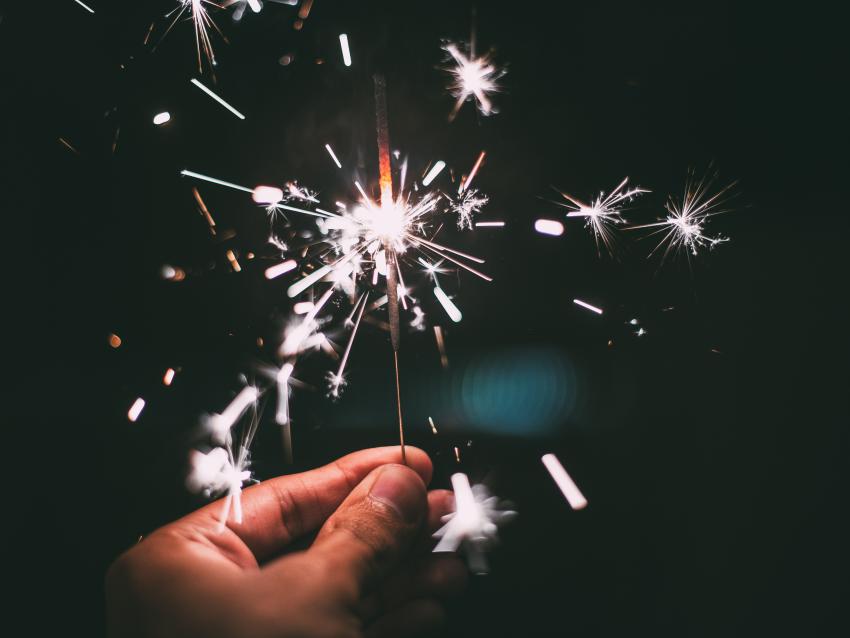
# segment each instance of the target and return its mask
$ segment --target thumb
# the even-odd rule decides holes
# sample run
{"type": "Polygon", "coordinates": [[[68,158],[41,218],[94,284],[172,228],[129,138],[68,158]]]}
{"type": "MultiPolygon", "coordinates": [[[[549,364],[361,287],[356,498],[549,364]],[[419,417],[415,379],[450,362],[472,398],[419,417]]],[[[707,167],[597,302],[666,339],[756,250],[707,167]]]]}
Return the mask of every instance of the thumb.
{"type": "Polygon", "coordinates": [[[427,497],[425,484],[418,474],[407,466],[392,464],[375,469],[356,487],[324,525],[307,555],[326,564],[329,573],[336,575],[335,581],[342,587],[345,597],[355,601],[394,567],[406,553],[421,531],[427,511],[427,497]]]}

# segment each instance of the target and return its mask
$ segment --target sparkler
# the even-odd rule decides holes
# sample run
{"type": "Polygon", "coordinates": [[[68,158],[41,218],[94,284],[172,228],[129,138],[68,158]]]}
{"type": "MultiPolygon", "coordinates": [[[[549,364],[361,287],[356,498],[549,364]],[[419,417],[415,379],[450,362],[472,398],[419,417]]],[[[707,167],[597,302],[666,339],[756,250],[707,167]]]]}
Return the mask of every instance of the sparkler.
{"type": "Polygon", "coordinates": [[[568,203],[557,204],[568,209],[567,217],[586,217],[585,225],[592,229],[597,246],[597,250],[601,255],[601,244],[613,255],[614,249],[614,242],[613,227],[625,223],[622,213],[624,205],[634,199],[638,194],[651,192],[640,187],[626,188],[628,176],[609,194],[601,193],[590,205],[586,204],[566,193],[560,192],[568,203]]]}
{"type": "Polygon", "coordinates": [[[467,476],[462,473],[454,473],[451,478],[455,499],[455,512],[442,517],[443,526],[432,536],[439,539],[432,552],[455,552],[462,544],[465,550],[470,570],[477,574],[486,574],[488,570],[485,552],[497,543],[498,538],[497,534],[499,526],[515,518],[516,512],[509,509],[503,509],[498,498],[491,495],[483,483],[471,487],[467,476]]]}
{"type": "Polygon", "coordinates": [[[670,196],[665,207],[668,213],[666,219],[653,223],[634,226],[629,229],[658,228],[649,235],[663,234],[660,240],[650,253],[650,257],[663,247],[662,264],[671,253],[685,252],[690,260],[691,255],[696,256],[701,248],[713,249],[716,245],[728,241],[728,237],[705,235],[705,226],[711,217],[732,210],[726,207],[730,199],[729,192],[738,182],[733,182],[712,193],[710,189],[717,177],[716,173],[696,181],[693,171],[689,171],[681,201],[670,196]]]}

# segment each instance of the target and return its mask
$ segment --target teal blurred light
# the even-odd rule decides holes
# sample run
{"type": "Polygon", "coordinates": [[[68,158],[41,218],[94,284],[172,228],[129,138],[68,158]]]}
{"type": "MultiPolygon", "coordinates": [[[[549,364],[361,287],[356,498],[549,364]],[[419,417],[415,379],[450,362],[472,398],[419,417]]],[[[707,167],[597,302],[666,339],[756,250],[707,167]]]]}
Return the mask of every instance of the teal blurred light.
{"type": "Polygon", "coordinates": [[[534,347],[512,349],[488,353],[474,358],[452,378],[452,398],[459,401],[465,429],[503,435],[538,436],[553,432],[570,416],[575,405],[577,392],[577,381],[574,366],[564,353],[554,348],[534,347]]]}

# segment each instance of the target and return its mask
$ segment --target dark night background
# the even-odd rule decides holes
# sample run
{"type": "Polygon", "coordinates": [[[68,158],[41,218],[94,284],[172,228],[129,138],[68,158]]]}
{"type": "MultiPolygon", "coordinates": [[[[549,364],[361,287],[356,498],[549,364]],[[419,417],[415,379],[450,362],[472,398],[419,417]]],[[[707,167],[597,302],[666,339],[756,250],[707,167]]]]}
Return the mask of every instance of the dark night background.
{"type": "MultiPolygon", "coordinates": [[[[342,194],[342,181],[321,147],[329,140],[345,163],[374,168],[371,72],[381,67],[388,76],[391,138],[418,169],[437,157],[464,172],[483,148],[489,154],[476,184],[492,198],[485,216],[508,221],[508,229],[458,237],[457,243],[487,258],[492,285],[461,276],[458,301],[465,320],[446,327],[451,369],[442,374],[431,333],[403,336],[402,369],[409,438],[433,454],[439,487],[456,467],[452,446],[461,445],[461,469],[515,503],[521,516],[502,531],[489,576],[475,579],[467,596],[452,607],[448,636],[625,636],[843,635],[847,575],[844,471],[847,455],[845,240],[848,232],[843,128],[847,59],[840,17],[814,3],[659,2],[477,3],[478,44],[508,65],[497,117],[479,118],[468,104],[450,125],[439,38],[469,38],[470,2],[316,2],[301,31],[293,30],[296,8],[271,3],[238,25],[219,15],[229,46],[216,36],[218,90],[248,116],[240,122],[187,83],[195,74],[191,26],[180,23],[153,54],[141,44],[148,27],[173,2],[92,2],[94,17],[70,1],[8,6],[0,23],[5,178],[3,247],[12,299],[6,309],[8,351],[22,362],[7,365],[12,500],[3,516],[30,636],[55,628],[94,636],[101,631],[103,572],[112,559],[147,532],[197,505],[181,489],[183,459],[200,413],[222,409],[240,381],[270,355],[255,339],[275,335],[275,309],[284,312],[286,281],[266,282],[261,273],[273,257],[264,217],[243,194],[199,183],[220,230],[234,229],[232,239],[213,241],[178,170],[188,168],[250,186],[296,178],[303,184],[342,194]],[[669,193],[681,192],[688,167],[704,170],[713,161],[723,183],[738,179],[736,212],[713,219],[712,229],[733,239],[693,262],[645,260],[651,242],[625,233],[620,259],[598,258],[591,236],[575,221],[559,239],[533,233],[533,219],[559,216],[552,185],[583,197],[613,187],[624,176],[655,191],[637,202],[630,219],[652,221],[669,193]],[[502,424],[466,423],[450,387],[474,366],[488,366],[516,405],[475,408],[502,424]],[[551,427],[517,427],[516,415],[537,413],[540,369],[554,360],[575,372],[565,393],[575,397],[551,427]],[[586,511],[572,513],[538,461],[547,451],[556,451],[591,501],[586,511]],[[184,282],[163,282],[158,272],[165,262],[190,271],[184,282]],[[138,423],[128,424],[125,411],[138,394],[149,401],[138,423]],[[349,33],[355,65],[341,66],[338,33],[349,33]],[[595,301],[607,311],[601,318],[573,306],[573,296],[595,301]],[[224,256],[228,247],[241,255],[242,273],[232,273],[224,256]],[[638,316],[649,333],[638,339],[623,322],[638,316]],[[182,367],[171,389],[159,382],[168,366],[182,367]],[[154,128],[152,116],[170,110],[173,122],[154,128]],[[442,428],[435,438],[423,419],[430,413],[442,428]],[[124,340],[116,351],[106,341],[112,331],[124,340]]],[[[390,353],[385,333],[366,325],[352,355],[350,388],[336,406],[314,391],[293,400],[296,470],[314,467],[348,451],[394,440],[390,353]]],[[[284,472],[275,427],[267,422],[257,441],[255,470],[261,478],[284,472]]],[[[445,318],[422,289],[424,309],[437,322],[445,318]]],[[[321,361],[308,368],[318,384],[321,361]]]]}

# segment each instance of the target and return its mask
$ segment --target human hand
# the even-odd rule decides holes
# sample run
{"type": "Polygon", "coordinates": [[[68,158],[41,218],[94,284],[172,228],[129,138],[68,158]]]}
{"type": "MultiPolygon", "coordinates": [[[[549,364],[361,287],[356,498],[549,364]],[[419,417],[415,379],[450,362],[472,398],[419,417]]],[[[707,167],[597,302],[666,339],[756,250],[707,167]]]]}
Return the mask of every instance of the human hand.
{"type": "Polygon", "coordinates": [[[418,448],[406,447],[407,466],[397,465],[398,446],[357,451],[317,470],[271,479],[242,492],[243,523],[229,522],[222,532],[219,525],[222,501],[214,502],[154,532],[117,559],[108,572],[106,582],[109,635],[160,638],[199,636],[210,638],[237,636],[241,638],[401,637],[424,635],[439,627],[445,615],[439,600],[461,591],[466,581],[466,568],[454,555],[430,554],[429,536],[439,525],[440,517],[453,509],[453,494],[445,490],[425,491],[433,470],[428,456],[418,448]],[[318,530],[318,535],[307,550],[284,553],[293,542],[318,530]]]}

